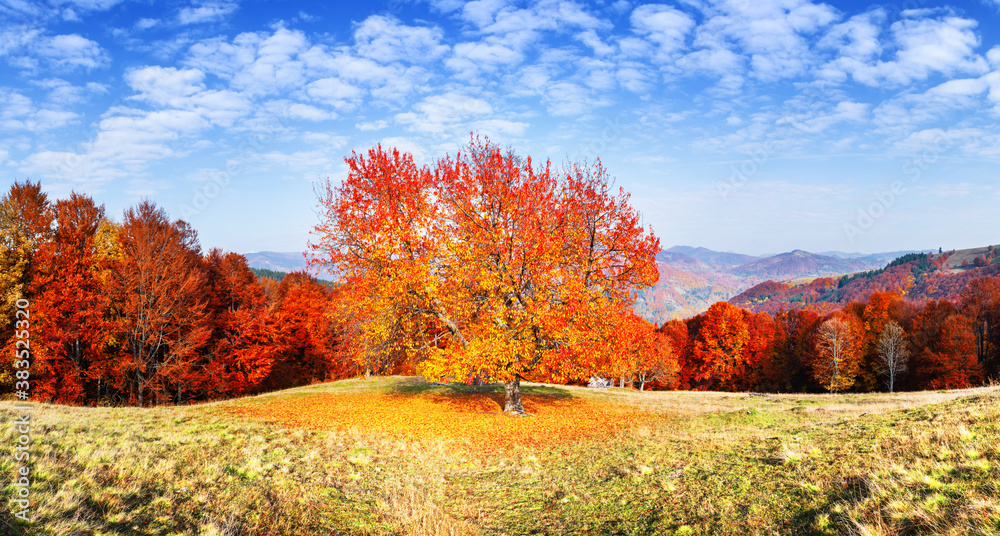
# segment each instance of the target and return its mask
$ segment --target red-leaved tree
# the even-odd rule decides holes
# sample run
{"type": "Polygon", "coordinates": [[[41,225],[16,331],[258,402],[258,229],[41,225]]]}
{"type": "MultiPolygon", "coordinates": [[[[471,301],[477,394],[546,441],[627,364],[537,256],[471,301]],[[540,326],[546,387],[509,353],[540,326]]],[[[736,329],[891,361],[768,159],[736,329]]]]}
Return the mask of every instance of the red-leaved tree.
{"type": "Polygon", "coordinates": [[[129,403],[141,406],[151,403],[183,402],[198,391],[190,372],[202,358],[201,353],[212,331],[208,315],[206,276],[195,231],[182,221],[170,222],[164,211],[146,200],[134,208],[127,209],[118,236],[121,258],[114,266],[110,283],[110,294],[113,301],[113,330],[119,354],[110,373],[117,388],[126,393],[129,403]]]}
{"type": "Polygon", "coordinates": [[[34,397],[64,403],[81,403],[86,400],[89,385],[91,399],[99,398],[104,367],[109,357],[106,350],[111,338],[107,317],[111,305],[106,286],[112,259],[101,247],[99,233],[105,223],[103,207],[96,206],[91,198],[73,193],[68,200],[60,200],[53,207],[55,226],[51,239],[41,243],[34,258],[35,270],[30,286],[34,301],[33,311],[35,363],[32,370],[36,375],[34,397]]]}
{"type": "Polygon", "coordinates": [[[439,160],[434,167],[417,167],[411,155],[377,148],[348,158],[349,175],[338,185],[329,183],[319,199],[325,212],[315,229],[317,262],[343,276],[345,297],[353,303],[358,335],[352,342],[362,355],[380,351],[420,354],[425,377],[468,379],[485,375],[505,383],[504,410],[522,414],[520,379],[534,375],[558,381],[587,377],[615,356],[603,351],[619,316],[630,312],[633,288],[655,284],[658,276],[653,258],[660,245],[651,232],[643,229],[626,193],[613,187],[602,166],[573,165],[559,172],[480,138],[474,138],[462,152],[439,160]]]}

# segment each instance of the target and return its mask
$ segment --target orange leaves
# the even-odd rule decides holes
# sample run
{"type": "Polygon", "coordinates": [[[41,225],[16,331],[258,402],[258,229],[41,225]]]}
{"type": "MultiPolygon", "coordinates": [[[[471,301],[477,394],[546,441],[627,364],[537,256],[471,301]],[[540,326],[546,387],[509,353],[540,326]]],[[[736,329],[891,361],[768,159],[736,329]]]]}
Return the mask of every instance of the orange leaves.
{"type": "Polygon", "coordinates": [[[327,213],[315,230],[320,240],[312,246],[328,269],[345,275],[352,346],[360,363],[389,352],[426,359],[423,372],[427,377],[453,376],[463,378],[487,370],[495,380],[512,381],[522,374],[537,373],[550,377],[589,376],[600,357],[610,355],[613,325],[632,303],[631,288],[655,283],[657,275],[654,257],[660,246],[652,232],[644,229],[625,192],[612,189],[612,182],[603,167],[574,165],[559,173],[479,137],[472,137],[466,150],[439,160],[434,167],[417,168],[410,155],[377,148],[346,159],[351,173],[337,188],[329,184],[320,201],[327,213]]]}
{"type": "Polygon", "coordinates": [[[860,329],[857,321],[850,315],[839,313],[832,315],[819,326],[816,345],[817,355],[811,366],[816,380],[824,389],[834,392],[848,389],[853,385],[859,370],[859,336],[860,329]]]}
{"type": "Polygon", "coordinates": [[[696,317],[693,331],[688,373],[691,387],[697,389],[730,389],[734,374],[743,371],[741,366],[745,360],[744,352],[750,337],[746,311],[725,302],[716,302],[705,313],[696,317]]]}
{"type": "Polygon", "coordinates": [[[276,421],[284,426],[326,430],[354,431],[374,436],[414,440],[443,441],[453,447],[484,453],[507,449],[517,445],[535,446],[600,437],[655,416],[623,404],[613,404],[572,397],[563,397],[532,393],[524,398],[525,410],[536,417],[516,418],[501,414],[502,393],[444,393],[417,395],[391,394],[319,394],[265,401],[230,407],[225,410],[239,416],[276,421]]]}
{"type": "Polygon", "coordinates": [[[60,200],[49,208],[56,225],[50,239],[39,243],[33,260],[34,272],[28,291],[33,298],[32,323],[40,328],[33,344],[34,354],[33,374],[38,374],[33,395],[43,400],[51,399],[61,403],[77,403],[84,399],[87,380],[101,373],[106,344],[109,337],[106,320],[109,303],[102,281],[109,264],[99,255],[95,246],[95,236],[104,216],[104,208],[96,206],[90,198],[73,193],[69,200],[60,200]]]}

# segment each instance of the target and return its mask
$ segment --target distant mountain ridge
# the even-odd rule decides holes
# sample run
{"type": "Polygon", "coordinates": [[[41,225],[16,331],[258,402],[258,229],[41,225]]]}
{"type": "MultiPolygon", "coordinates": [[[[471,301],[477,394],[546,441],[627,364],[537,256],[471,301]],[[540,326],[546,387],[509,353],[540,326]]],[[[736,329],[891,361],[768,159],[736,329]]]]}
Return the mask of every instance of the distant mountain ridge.
{"type": "Polygon", "coordinates": [[[674,246],[658,253],[656,258],[660,276],[657,286],[637,292],[636,312],[648,320],[661,323],[671,319],[689,317],[704,311],[714,302],[728,300],[754,286],[769,281],[786,281],[835,276],[878,269],[894,259],[914,251],[905,251],[868,254],[831,251],[821,254],[799,250],[771,255],[758,256],[729,252],[719,252],[704,247],[674,246]]]}
{"type": "Polygon", "coordinates": [[[759,257],[743,254],[727,252],[720,252],[701,247],[679,246],[674,246],[664,251],[671,253],[678,253],[700,261],[708,265],[723,266],[735,266],[750,262],[759,259],[759,257]]]}
{"type": "Polygon", "coordinates": [[[861,270],[868,270],[885,265],[881,258],[870,259],[866,257],[854,258],[845,258],[822,255],[799,250],[789,252],[751,261],[732,268],[731,272],[735,274],[750,277],[766,277],[775,281],[805,277],[819,277],[835,275],[853,272],[861,270]]]}
{"type": "Polygon", "coordinates": [[[305,270],[320,279],[333,281],[334,277],[330,273],[324,270],[320,270],[318,274],[313,272],[308,266],[308,262],[303,252],[285,252],[261,251],[260,252],[248,253],[244,254],[249,267],[265,269],[288,273],[305,270]]]}
{"type": "Polygon", "coordinates": [[[766,281],[743,291],[729,300],[732,304],[757,312],[775,312],[797,308],[805,308],[824,313],[837,309],[853,301],[866,302],[874,292],[895,292],[905,295],[907,299],[919,302],[936,299],[958,300],[962,292],[972,279],[979,277],[993,277],[1000,274],[1000,245],[937,253],[919,252],[905,252],[885,266],[878,269],[846,275],[836,278],[826,277],[804,278],[788,281],[766,281]]]}
{"type": "MultiPolygon", "coordinates": [[[[759,284],[769,281],[778,281],[786,287],[796,284],[793,280],[828,277],[883,268],[888,262],[912,251],[889,252],[872,254],[848,253],[832,251],[819,254],[798,250],[767,256],[715,251],[707,248],[678,245],[661,251],[655,256],[660,278],[654,287],[637,292],[636,312],[648,320],[659,323],[672,319],[693,316],[706,310],[712,303],[729,300],[759,284]]],[[[309,269],[306,257],[302,252],[283,252],[261,251],[244,254],[250,267],[286,272],[309,269]]],[[[332,281],[336,279],[332,274],[323,271],[315,275],[319,278],[332,281]]]]}

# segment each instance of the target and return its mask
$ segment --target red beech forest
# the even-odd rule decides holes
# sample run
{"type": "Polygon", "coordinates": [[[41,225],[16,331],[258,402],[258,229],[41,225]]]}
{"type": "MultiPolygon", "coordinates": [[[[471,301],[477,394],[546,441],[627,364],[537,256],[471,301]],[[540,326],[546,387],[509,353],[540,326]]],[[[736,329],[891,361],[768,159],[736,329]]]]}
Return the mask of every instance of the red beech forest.
{"type": "MultiPolygon", "coordinates": [[[[15,183],[0,201],[0,295],[5,311],[13,311],[18,300],[28,300],[29,323],[17,325],[13,315],[5,315],[0,333],[8,356],[15,356],[15,331],[26,331],[30,341],[32,399],[72,404],[178,404],[277,389],[355,374],[357,369],[338,358],[337,332],[330,316],[338,292],[299,272],[278,281],[254,276],[242,255],[214,250],[202,253],[194,230],[182,221],[170,221],[165,211],[146,201],[127,210],[117,222],[90,198],[73,193],[67,200],[49,200],[38,183],[15,183]]],[[[4,359],[0,375],[0,388],[7,392],[14,390],[13,359],[4,359]]]]}
{"type": "Polygon", "coordinates": [[[7,313],[28,300],[29,324],[4,313],[0,331],[6,357],[0,366],[0,392],[14,392],[14,356],[23,356],[14,341],[30,336],[31,399],[70,404],[134,405],[185,404],[368,374],[415,374],[446,381],[503,383],[506,411],[521,412],[520,380],[579,384],[596,375],[634,388],[780,392],[843,392],[961,388],[988,382],[1000,371],[1000,275],[959,278],[927,277],[928,260],[915,258],[855,280],[819,279],[796,290],[800,308],[786,284],[764,283],[733,300],[757,311],[720,301],[700,315],[655,326],[632,313],[636,289],[655,284],[659,242],[599,163],[555,168],[474,137],[462,151],[428,166],[417,166],[410,155],[379,147],[347,158],[349,177],[320,191],[321,216],[314,233],[313,262],[338,275],[336,283],[324,283],[300,271],[278,280],[255,275],[242,255],[201,249],[196,231],[147,200],[112,217],[90,197],[73,193],[68,199],[50,200],[39,183],[17,182],[0,198],[0,304],[7,313]],[[914,299],[916,285],[939,299],[914,299]],[[870,285],[900,282],[887,291],[870,285]]]}

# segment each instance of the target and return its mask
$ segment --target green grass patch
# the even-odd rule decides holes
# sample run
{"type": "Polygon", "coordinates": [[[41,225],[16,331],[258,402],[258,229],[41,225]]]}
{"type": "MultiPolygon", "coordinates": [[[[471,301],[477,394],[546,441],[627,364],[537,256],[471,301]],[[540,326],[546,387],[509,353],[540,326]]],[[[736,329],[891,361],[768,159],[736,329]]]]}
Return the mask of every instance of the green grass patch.
{"type": "MultiPolygon", "coordinates": [[[[245,421],[219,410],[234,401],[175,408],[81,408],[41,405],[33,412],[31,523],[14,520],[10,501],[0,515],[0,534],[280,535],[527,534],[575,535],[776,534],[1000,534],[1000,405],[995,389],[968,394],[820,396],[787,395],[765,398],[729,393],[640,393],[530,384],[522,386],[523,397],[540,396],[634,405],[657,416],[640,422],[606,422],[606,434],[574,441],[475,454],[419,433],[404,439],[380,435],[378,424],[342,432],[286,428],[265,420],[245,421]]],[[[501,386],[432,385],[419,378],[394,377],[320,384],[238,401],[255,405],[324,393],[380,393],[418,397],[502,392],[501,386]]],[[[8,456],[0,459],[8,499],[17,492],[9,483],[20,464],[8,456]]],[[[0,403],[0,413],[9,420],[17,414],[10,403],[0,403]]],[[[13,445],[13,430],[4,428],[1,441],[13,445]]]]}

